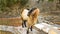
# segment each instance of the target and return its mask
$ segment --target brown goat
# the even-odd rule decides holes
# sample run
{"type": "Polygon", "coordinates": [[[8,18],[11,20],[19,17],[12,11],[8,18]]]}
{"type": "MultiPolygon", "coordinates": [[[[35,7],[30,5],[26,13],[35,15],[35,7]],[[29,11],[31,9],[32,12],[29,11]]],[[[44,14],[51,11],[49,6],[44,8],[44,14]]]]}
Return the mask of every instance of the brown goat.
{"type": "Polygon", "coordinates": [[[22,26],[22,27],[26,26],[25,27],[27,26],[27,34],[29,33],[29,29],[31,29],[32,32],[32,28],[34,24],[35,25],[37,22],[38,17],[40,10],[37,8],[32,8],[30,11],[26,9],[24,9],[21,15],[22,21],[23,21],[22,26]],[[26,22],[27,22],[27,23],[26,24],[26,22]]]}
{"type": "Polygon", "coordinates": [[[29,11],[27,23],[27,29],[28,27],[27,32],[27,34],[29,33],[29,29],[31,29],[32,32],[32,28],[34,24],[35,25],[37,22],[38,17],[39,13],[40,12],[38,8],[33,8],[31,11],[30,13],[29,11]]]}

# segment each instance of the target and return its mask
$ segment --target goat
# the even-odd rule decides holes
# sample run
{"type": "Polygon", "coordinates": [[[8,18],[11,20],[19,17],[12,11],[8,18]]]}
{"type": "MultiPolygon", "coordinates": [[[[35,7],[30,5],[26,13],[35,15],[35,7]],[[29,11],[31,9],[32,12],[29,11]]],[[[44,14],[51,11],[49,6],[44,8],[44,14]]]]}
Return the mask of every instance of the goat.
{"type": "Polygon", "coordinates": [[[27,34],[29,33],[29,28],[32,32],[33,24],[34,26],[37,22],[38,17],[39,13],[39,9],[37,8],[33,8],[29,11],[28,15],[27,24],[27,34]]]}
{"type": "Polygon", "coordinates": [[[22,27],[26,26],[25,27],[27,26],[27,34],[29,33],[29,28],[32,32],[33,24],[34,26],[37,22],[37,18],[39,14],[39,11],[41,11],[37,8],[33,8],[29,11],[28,9],[24,9],[21,15],[22,21],[23,19],[22,27]],[[27,22],[27,23],[26,24],[26,22],[27,22]]]}

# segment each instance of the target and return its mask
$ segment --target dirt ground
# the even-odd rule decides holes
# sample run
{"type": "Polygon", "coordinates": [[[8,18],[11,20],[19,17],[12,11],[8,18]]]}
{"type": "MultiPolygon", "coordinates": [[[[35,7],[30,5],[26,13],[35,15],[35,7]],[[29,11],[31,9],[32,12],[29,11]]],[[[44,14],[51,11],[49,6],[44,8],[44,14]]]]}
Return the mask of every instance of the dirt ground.
{"type": "Polygon", "coordinates": [[[13,18],[0,18],[0,25],[4,25],[11,26],[20,26],[22,22],[20,17],[17,17],[13,18]]]}
{"type": "Polygon", "coordinates": [[[6,31],[4,31],[0,30],[0,34],[13,34],[13,33],[6,31]]]}

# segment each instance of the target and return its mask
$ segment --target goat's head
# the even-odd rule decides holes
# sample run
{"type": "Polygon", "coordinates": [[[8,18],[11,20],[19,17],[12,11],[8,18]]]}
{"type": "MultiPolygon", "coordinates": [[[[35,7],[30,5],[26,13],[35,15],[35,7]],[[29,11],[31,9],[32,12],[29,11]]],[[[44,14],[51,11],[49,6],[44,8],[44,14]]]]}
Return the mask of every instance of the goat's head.
{"type": "Polygon", "coordinates": [[[28,16],[30,16],[32,12],[36,9],[38,8],[33,8],[29,11],[28,16]]]}

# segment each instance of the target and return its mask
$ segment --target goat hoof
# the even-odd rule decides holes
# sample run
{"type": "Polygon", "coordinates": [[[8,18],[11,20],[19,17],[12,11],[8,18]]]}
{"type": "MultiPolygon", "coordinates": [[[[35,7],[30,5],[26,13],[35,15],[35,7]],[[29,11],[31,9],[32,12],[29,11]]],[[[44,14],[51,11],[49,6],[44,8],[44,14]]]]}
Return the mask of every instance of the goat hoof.
{"type": "Polygon", "coordinates": [[[29,34],[28,30],[27,33],[28,34],[29,34]]]}
{"type": "Polygon", "coordinates": [[[31,30],[32,32],[32,29],[31,30]]]}
{"type": "Polygon", "coordinates": [[[24,28],[23,26],[22,28],[24,28]]]}
{"type": "Polygon", "coordinates": [[[24,28],[24,26],[21,27],[24,28]]]}

